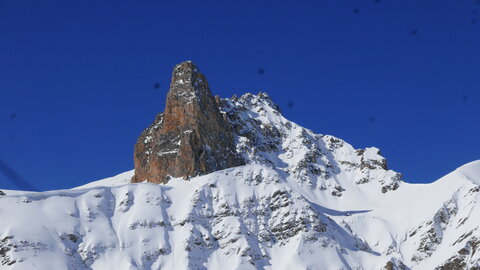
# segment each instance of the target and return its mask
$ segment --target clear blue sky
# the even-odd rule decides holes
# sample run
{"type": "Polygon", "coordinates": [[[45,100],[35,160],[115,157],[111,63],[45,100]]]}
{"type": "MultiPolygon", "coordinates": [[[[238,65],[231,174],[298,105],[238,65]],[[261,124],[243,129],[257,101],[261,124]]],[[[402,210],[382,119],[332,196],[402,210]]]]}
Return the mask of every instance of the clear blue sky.
{"type": "MultiPolygon", "coordinates": [[[[133,169],[133,145],[141,132],[163,108],[172,68],[175,64],[188,59],[194,61],[209,80],[213,93],[224,97],[247,92],[267,91],[283,110],[286,117],[319,133],[331,134],[346,140],[356,147],[379,146],[392,169],[402,172],[406,180],[412,182],[431,182],[463,164],[480,158],[480,5],[473,0],[419,0],[239,1],[49,1],[0,0],[0,160],[39,190],[68,188],[133,169]],[[160,89],[153,87],[158,81],[160,89]]],[[[0,174],[0,189],[18,189],[4,174],[0,174]]]]}

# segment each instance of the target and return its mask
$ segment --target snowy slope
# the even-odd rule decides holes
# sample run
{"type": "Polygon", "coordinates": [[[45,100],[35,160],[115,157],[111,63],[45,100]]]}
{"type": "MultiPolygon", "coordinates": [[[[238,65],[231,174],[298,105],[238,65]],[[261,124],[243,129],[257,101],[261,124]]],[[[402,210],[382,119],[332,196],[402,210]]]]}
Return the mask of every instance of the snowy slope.
{"type": "Polygon", "coordinates": [[[222,112],[235,131],[237,150],[248,161],[247,165],[215,172],[188,180],[173,179],[163,186],[149,183],[127,184],[133,175],[131,171],[73,189],[38,193],[26,192],[8,192],[0,197],[0,269],[437,269],[480,269],[479,193],[480,189],[480,161],[469,163],[431,184],[409,184],[401,181],[401,174],[388,169],[386,161],[377,148],[355,149],[343,140],[327,135],[316,134],[287,120],[265,93],[222,100],[222,112]]]}

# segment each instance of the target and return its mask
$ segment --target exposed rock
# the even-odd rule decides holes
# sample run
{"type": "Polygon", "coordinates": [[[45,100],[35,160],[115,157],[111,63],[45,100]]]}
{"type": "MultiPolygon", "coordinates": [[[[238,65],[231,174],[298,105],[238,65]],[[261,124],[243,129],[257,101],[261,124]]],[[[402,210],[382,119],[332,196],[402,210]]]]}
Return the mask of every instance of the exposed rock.
{"type": "Polygon", "coordinates": [[[378,148],[372,147],[365,149],[360,149],[356,150],[357,154],[361,156],[361,162],[360,166],[363,170],[363,168],[374,169],[378,169],[376,168],[387,170],[387,163],[386,159],[382,156],[378,148]]]}
{"type": "Polygon", "coordinates": [[[150,127],[143,131],[136,144],[134,153],[135,175],[131,182],[141,182],[145,181],[157,183],[166,183],[170,177],[182,177],[186,179],[193,176],[206,174],[216,171],[245,164],[242,158],[236,153],[233,135],[231,129],[219,110],[219,99],[215,100],[211,93],[207,80],[204,76],[192,62],[186,61],[174,67],[171,84],[167,97],[165,112],[158,115],[150,127]]]}
{"type": "Polygon", "coordinates": [[[412,232],[409,236],[413,236],[419,231],[423,231],[417,251],[419,252],[412,257],[412,261],[417,262],[421,261],[431,256],[434,252],[439,244],[443,241],[443,237],[444,231],[447,227],[453,217],[457,214],[458,210],[457,206],[454,200],[451,200],[443,205],[436,213],[433,217],[433,219],[426,222],[412,232]]]}
{"type": "Polygon", "coordinates": [[[0,196],[7,195],[2,191],[0,190],[0,196]]]}
{"type": "Polygon", "coordinates": [[[392,258],[391,260],[387,262],[383,269],[386,270],[408,270],[411,269],[407,267],[404,263],[399,260],[395,258],[392,258]]]}
{"type": "Polygon", "coordinates": [[[480,269],[478,260],[472,259],[478,249],[480,244],[480,240],[476,237],[472,237],[465,245],[465,246],[458,251],[457,254],[450,258],[442,265],[436,268],[435,270],[448,270],[465,269],[476,270],[480,269]],[[467,267],[469,263],[472,267],[467,267]]]}
{"type": "MultiPolygon", "coordinates": [[[[151,170],[163,171],[164,182],[175,168],[160,167],[164,164],[175,166],[185,140],[192,151],[192,139],[200,140],[197,145],[211,145],[213,140],[207,132],[225,122],[223,132],[232,135],[237,151],[249,165],[218,171],[189,181],[172,181],[166,185],[137,184],[124,185],[134,174],[130,172],[70,191],[62,190],[42,193],[18,192],[0,198],[0,269],[34,268],[83,269],[116,267],[147,269],[263,269],[267,268],[318,269],[381,269],[385,270],[450,269],[480,270],[479,188],[480,162],[457,171],[434,183],[417,186],[401,182],[401,174],[387,168],[385,159],[376,148],[356,149],[347,142],[329,135],[316,134],[284,118],[265,92],[257,95],[247,94],[229,99],[213,98],[220,113],[219,121],[211,122],[219,113],[196,108],[209,103],[214,109],[211,98],[202,102],[202,88],[193,75],[185,80],[174,74],[176,82],[184,84],[188,79],[193,90],[193,100],[183,101],[190,93],[175,93],[175,82],[169,95],[168,107],[142,135],[137,146],[139,150],[137,174],[154,175],[151,170]],[[159,155],[172,156],[172,161],[157,160],[159,155]],[[184,138],[185,134],[199,134],[204,137],[184,138]]],[[[193,167],[203,161],[193,154],[189,161],[193,167]]],[[[183,177],[195,176],[186,172],[183,177]]]]}

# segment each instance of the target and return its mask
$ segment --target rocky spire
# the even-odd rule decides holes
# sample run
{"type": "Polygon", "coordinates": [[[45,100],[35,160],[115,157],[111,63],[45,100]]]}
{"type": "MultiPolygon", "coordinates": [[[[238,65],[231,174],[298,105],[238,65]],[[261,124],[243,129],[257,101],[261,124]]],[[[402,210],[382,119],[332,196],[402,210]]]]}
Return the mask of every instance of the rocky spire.
{"type": "Polygon", "coordinates": [[[236,153],[232,131],[223,117],[219,109],[219,105],[212,95],[205,77],[192,62],[187,61],[175,66],[166,103],[165,112],[159,114],[151,126],[143,131],[136,144],[134,152],[135,175],[131,182],[141,182],[145,181],[157,183],[166,183],[169,177],[182,177],[187,178],[245,164],[242,158],[236,153]]]}

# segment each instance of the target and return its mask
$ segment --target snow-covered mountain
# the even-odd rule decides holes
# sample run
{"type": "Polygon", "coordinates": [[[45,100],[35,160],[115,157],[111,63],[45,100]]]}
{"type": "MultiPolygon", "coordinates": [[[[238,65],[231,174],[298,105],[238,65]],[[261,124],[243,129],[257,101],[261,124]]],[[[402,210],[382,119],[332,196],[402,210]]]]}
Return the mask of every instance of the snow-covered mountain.
{"type": "Polygon", "coordinates": [[[346,142],[333,136],[316,134],[284,118],[279,109],[265,93],[219,100],[220,110],[233,132],[236,152],[242,156],[246,165],[237,166],[186,179],[175,177],[163,184],[147,183],[130,183],[135,172],[131,171],[73,189],[34,193],[4,190],[0,198],[0,269],[329,269],[480,269],[480,175],[480,161],[471,162],[431,184],[411,184],[403,182],[400,173],[388,169],[386,160],[376,148],[356,149],[346,142]]]}

